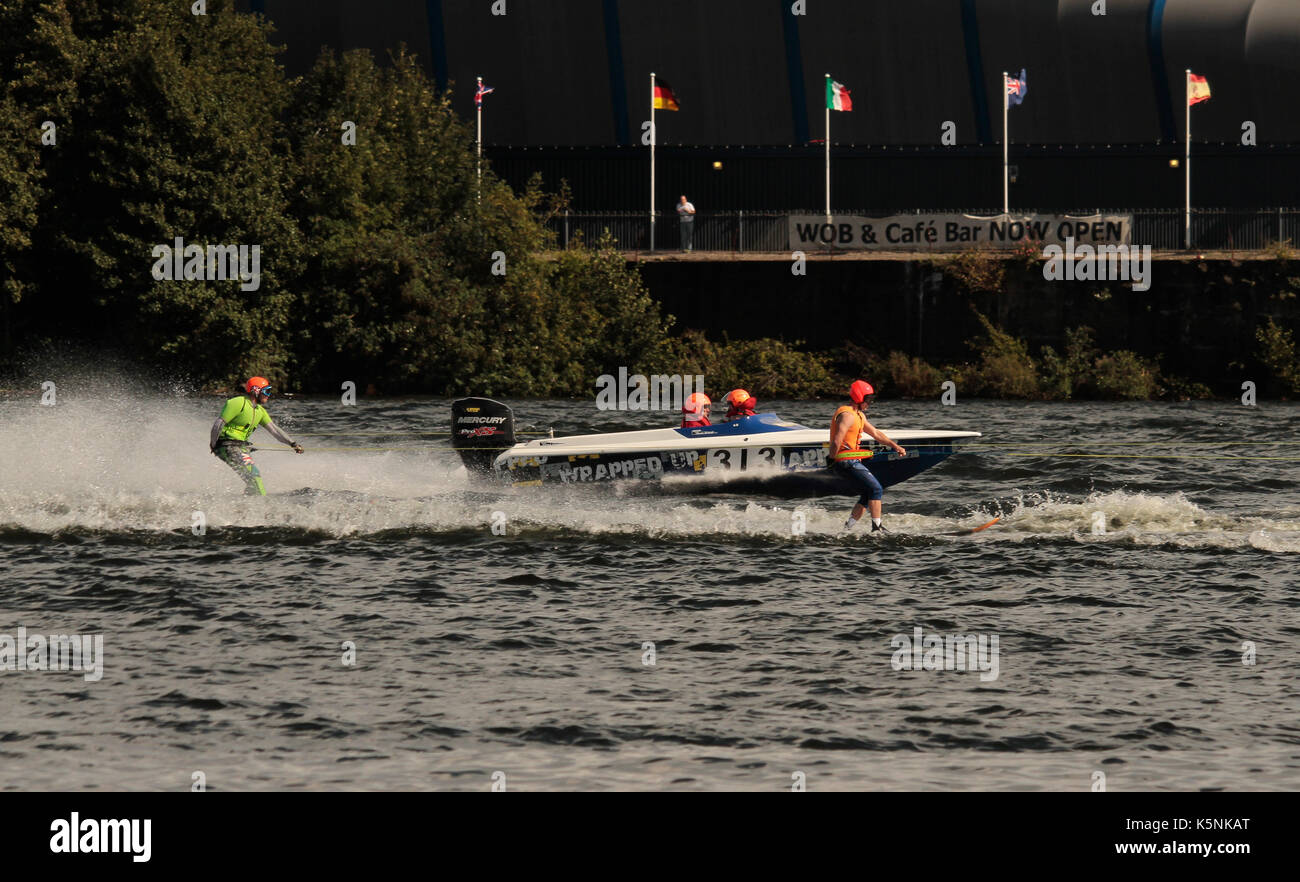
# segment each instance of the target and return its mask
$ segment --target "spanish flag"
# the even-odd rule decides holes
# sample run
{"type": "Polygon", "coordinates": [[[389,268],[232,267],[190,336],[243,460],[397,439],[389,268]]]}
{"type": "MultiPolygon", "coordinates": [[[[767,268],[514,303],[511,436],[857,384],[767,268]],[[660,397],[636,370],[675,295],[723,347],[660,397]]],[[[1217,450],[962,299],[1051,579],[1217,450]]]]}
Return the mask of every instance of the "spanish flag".
{"type": "Polygon", "coordinates": [[[1189,107],[1209,100],[1211,96],[1211,92],[1206,77],[1193,74],[1190,74],[1188,80],[1188,99],[1189,107]]]}
{"type": "Polygon", "coordinates": [[[672,89],[667,83],[662,80],[656,80],[656,84],[654,90],[654,99],[653,106],[656,110],[679,111],[680,108],[672,89]]]}

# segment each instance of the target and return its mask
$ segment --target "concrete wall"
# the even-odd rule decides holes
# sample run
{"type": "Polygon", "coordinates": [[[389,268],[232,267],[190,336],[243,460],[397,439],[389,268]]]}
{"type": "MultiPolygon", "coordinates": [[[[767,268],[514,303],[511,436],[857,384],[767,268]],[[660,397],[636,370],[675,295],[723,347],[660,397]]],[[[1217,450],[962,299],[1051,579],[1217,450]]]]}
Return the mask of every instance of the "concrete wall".
{"type": "Polygon", "coordinates": [[[968,342],[982,333],[971,304],[1012,333],[1027,340],[1035,357],[1043,344],[1062,350],[1066,328],[1092,326],[1102,349],[1129,349],[1147,356],[1160,356],[1165,371],[1205,383],[1221,394],[1235,394],[1256,348],[1255,329],[1269,316],[1300,334],[1300,298],[1279,296],[1295,285],[1296,263],[1286,270],[1274,261],[1168,261],[1154,265],[1151,291],[1135,292],[1121,283],[1043,281],[1040,270],[1008,269],[1006,290],[996,294],[967,294],[950,274],[934,280],[935,267],[912,260],[810,260],[806,277],[794,277],[787,262],[647,263],[641,272],[651,292],[678,321],[677,328],[696,328],[719,340],[724,332],[733,338],[780,337],[789,342],[802,339],[812,349],[831,350],[848,340],[884,355],[894,348],[938,364],[969,360],[968,342]]]}

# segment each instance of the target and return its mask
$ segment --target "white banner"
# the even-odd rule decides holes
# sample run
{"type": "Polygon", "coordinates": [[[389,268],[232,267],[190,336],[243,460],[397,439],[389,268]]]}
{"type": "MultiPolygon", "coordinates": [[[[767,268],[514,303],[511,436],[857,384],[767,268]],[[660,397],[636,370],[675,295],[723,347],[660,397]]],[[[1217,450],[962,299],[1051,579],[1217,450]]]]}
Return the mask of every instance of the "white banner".
{"type": "Polygon", "coordinates": [[[825,215],[790,215],[790,245],[793,250],[824,248],[863,250],[956,251],[973,248],[1012,249],[1030,242],[1040,248],[1050,244],[1065,245],[1068,238],[1077,244],[1110,245],[1131,244],[1132,215],[1098,215],[1084,216],[1048,215],[1002,215],[984,217],[956,214],[909,214],[880,217],[835,215],[828,224],[825,215]]]}

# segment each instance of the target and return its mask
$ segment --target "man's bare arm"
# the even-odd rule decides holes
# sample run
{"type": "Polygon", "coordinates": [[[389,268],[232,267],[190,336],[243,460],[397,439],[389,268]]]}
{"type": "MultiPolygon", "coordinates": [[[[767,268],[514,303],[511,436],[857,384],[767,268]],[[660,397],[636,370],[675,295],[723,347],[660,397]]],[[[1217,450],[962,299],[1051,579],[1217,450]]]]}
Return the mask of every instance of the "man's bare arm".
{"type": "Polygon", "coordinates": [[[892,448],[901,455],[906,455],[905,449],[892,440],[882,431],[877,429],[867,420],[864,426],[864,431],[871,437],[881,443],[892,448]]]}

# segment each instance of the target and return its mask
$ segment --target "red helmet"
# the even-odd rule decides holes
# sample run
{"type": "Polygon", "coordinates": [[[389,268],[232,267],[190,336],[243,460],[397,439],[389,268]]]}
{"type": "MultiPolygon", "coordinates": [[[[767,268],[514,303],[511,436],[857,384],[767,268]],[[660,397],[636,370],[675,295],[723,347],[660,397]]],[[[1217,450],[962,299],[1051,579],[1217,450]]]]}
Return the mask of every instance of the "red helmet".
{"type": "Polygon", "coordinates": [[[868,382],[859,379],[852,384],[849,391],[849,395],[852,401],[856,404],[861,404],[867,397],[876,395],[874,389],[868,382]]]}
{"type": "Polygon", "coordinates": [[[711,401],[705,393],[697,392],[691,394],[687,399],[682,410],[683,414],[695,415],[698,416],[703,414],[704,408],[711,405],[711,401]]]}
{"type": "Polygon", "coordinates": [[[269,380],[259,376],[249,379],[245,386],[247,393],[255,397],[261,394],[266,394],[270,388],[269,380]]]}
{"type": "Polygon", "coordinates": [[[750,395],[746,390],[737,389],[728,393],[723,400],[729,405],[728,416],[749,415],[754,413],[757,405],[757,399],[750,395]]]}

